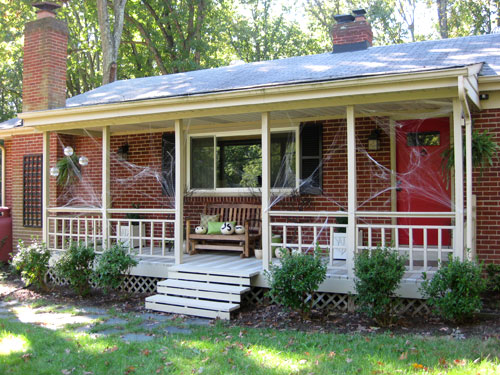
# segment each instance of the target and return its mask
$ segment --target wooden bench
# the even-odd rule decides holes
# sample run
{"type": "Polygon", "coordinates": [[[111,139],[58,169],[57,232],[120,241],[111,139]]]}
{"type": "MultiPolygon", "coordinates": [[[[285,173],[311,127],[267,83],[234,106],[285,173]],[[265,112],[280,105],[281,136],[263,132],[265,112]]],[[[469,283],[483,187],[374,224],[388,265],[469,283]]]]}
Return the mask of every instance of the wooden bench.
{"type": "Polygon", "coordinates": [[[250,257],[250,252],[254,250],[257,242],[261,236],[261,206],[248,204],[211,204],[204,207],[203,214],[210,215],[219,215],[218,222],[223,222],[234,221],[238,225],[243,225],[245,228],[245,233],[240,235],[236,234],[228,235],[216,234],[218,235],[200,234],[191,233],[191,220],[187,220],[186,225],[186,241],[189,254],[195,254],[199,250],[209,250],[238,251],[242,252],[241,257],[250,257]]]}

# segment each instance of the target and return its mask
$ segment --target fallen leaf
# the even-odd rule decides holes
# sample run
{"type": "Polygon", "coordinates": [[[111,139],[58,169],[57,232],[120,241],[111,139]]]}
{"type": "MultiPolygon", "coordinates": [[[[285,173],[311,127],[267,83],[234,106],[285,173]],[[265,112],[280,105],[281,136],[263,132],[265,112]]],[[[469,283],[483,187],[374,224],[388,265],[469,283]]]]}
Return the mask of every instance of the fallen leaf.
{"type": "Polygon", "coordinates": [[[167,362],[166,361],[165,366],[169,366],[173,365],[173,362],[167,362]]]}
{"type": "Polygon", "coordinates": [[[63,369],[62,371],[61,369],[61,373],[64,375],[69,375],[73,372],[72,371],[67,369],[63,369]]]}
{"type": "Polygon", "coordinates": [[[346,362],[349,363],[350,363],[354,360],[350,358],[346,358],[346,362]]]}
{"type": "Polygon", "coordinates": [[[125,371],[125,375],[127,375],[131,373],[135,372],[136,368],[135,366],[130,366],[128,367],[127,367],[125,371]]]}
{"type": "Polygon", "coordinates": [[[66,354],[70,354],[70,349],[66,348],[65,351],[66,354]]]}
{"type": "Polygon", "coordinates": [[[151,351],[147,349],[145,349],[141,351],[141,354],[145,356],[149,356],[151,353],[151,351]]]}
{"type": "Polygon", "coordinates": [[[103,353],[110,352],[114,352],[118,350],[118,348],[115,344],[114,346],[110,348],[111,347],[107,347],[103,352],[103,353]]]}
{"type": "Polygon", "coordinates": [[[445,366],[447,363],[445,359],[446,358],[439,358],[438,361],[441,366],[445,366]]]}
{"type": "Polygon", "coordinates": [[[412,365],[413,368],[418,369],[423,369],[424,367],[422,364],[414,363],[412,365]]]}
{"type": "Polygon", "coordinates": [[[460,366],[464,366],[466,365],[466,361],[464,359],[458,360],[460,359],[456,359],[453,361],[455,365],[460,366]]]}
{"type": "Polygon", "coordinates": [[[406,352],[404,352],[400,355],[399,360],[406,360],[408,356],[408,353],[406,352]]]}
{"type": "Polygon", "coordinates": [[[24,354],[20,357],[26,362],[27,362],[31,359],[32,355],[31,353],[27,353],[25,354],[24,354]]]}
{"type": "Polygon", "coordinates": [[[336,356],[336,353],[333,351],[332,351],[328,354],[328,358],[329,356],[331,358],[336,356]]]}
{"type": "Polygon", "coordinates": [[[307,363],[307,360],[305,359],[303,359],[299,361],[299,364],[303,364],[307,363]]]}

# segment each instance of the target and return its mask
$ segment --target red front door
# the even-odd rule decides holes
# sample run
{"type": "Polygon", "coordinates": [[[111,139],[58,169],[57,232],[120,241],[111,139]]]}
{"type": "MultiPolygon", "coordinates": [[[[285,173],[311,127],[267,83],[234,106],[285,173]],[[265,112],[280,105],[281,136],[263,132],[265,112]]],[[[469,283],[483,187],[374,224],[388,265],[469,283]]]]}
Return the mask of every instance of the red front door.
{"type": "MultiPolygon", "coordinates": [[[[435,119],[402,121],[396,124],[396,131],[397,197],[397,206],[398,212],[450,212],[451,205],[450,190],[442,169],[442,152],[450,147],[450,125],[448,118],[437,118],[435,119]]],[[[398,225],[450,225],[450,219],[434,218],[398,218],[398,225]]],[[[429,230],[427,234],[427,245],[438,245],[438,230],[429,230]]],[[[413,229],[413,245],[423,245],[423,229],[413,229]]],[[[409,231],[405,229],[399,229],[399,244],[409,244],[409,231]]],[[[442,230],[442,246],[450,245],[450,234],[448,230],[442,230]]]]}

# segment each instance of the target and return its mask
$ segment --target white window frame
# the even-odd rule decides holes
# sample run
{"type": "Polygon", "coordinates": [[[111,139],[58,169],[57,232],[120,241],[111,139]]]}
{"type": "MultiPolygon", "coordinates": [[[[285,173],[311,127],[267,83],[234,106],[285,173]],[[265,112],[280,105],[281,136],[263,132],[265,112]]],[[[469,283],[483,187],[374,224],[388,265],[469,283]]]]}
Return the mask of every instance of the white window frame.
{"type": "MultiPolygon", "coordinates": [[[[224,196],[241,195],[260,195],[261,187],[255,188],[242,187],[238,188],[217,188],[216,157],[214,157],[214,189],[195,189],[191,188],[191,140],[194,138],[208,138],[212,137],[214,142],[214,153],[216,152],[217,138],[222,138],[234,136],[262,136],[261,130],[253,130],[232,131],[210,132],[192,132],[187,135],[186,159],[187,185],[187,189],[188,193],[197,196],[215,196],[220,195],[224,196]]],[[[271,189],[272,193],[289,194],[299,188],[300,184],[300,124],[295,124],[292,126],[275,128],[271,130],[271,133],[286,133],[295,132],[295,151],[296,175],[294,188],[277,188],[271,189]]]]}

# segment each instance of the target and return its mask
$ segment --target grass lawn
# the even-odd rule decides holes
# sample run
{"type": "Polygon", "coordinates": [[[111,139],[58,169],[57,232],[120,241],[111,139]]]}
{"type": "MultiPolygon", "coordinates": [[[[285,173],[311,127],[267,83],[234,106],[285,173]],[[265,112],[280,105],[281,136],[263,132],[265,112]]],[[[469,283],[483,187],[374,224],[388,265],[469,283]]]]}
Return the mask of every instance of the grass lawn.
{"type": "Polygon", "coordinates": [[[153,341],[127,343],[117,336],[100,337],[94,338],[91,334],[74,332],[70,327],[55,332],[42,327],[0,319],[0,374],[84,374],[247,374],[454,374],[500,374],[500,340],[483,341],[479,339],[454,340],[449,338],[406,336],[393,336],[389,334],[349,335],[251,329],[230,328],[221,323],[213,327],[192,327],[192,334],[174,334],[156,335],[153,341]]]}

